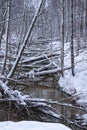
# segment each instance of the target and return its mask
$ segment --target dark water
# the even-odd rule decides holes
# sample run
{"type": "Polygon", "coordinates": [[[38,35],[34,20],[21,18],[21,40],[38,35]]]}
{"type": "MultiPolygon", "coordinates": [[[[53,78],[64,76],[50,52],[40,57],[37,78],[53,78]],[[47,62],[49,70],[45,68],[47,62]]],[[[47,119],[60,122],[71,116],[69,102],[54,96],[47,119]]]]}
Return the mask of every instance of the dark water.
{"type": "MultiPolygon", "coordinates": [[[[37,86],[30,88],[27,89],[25,93],[30,95],[30,98],[35,98],[46,99],[50,99],[54,101],[58,101],[58,104],[54,103],[50,105],[57,110],[64,118],[64,119],[68,121],[63,122],[65,121],[60,121],[63,123],[67,125],[73,129],[74,130],[79,130],[86,129],[82,127],[84,126],[81,126],[81,122],[80,124],[76,124],[75,120],[76,122],[77,120],[77,115],[81,115],[85,113],[84,109],[81,109],[80,106],[79,106],[74,102],[72,102],[70,96],[69,96],[65,93],[61,91],[58,85],[57,84],[57,88],[56,86],[49,88],[51,87],[37,86]],[[69,121],[71,122],[68,122],[69,121]]],[[[56,120],[53,121],[56,122],[56,120]]]]}
{"type": "Polygon", "coordinates": [[[36,120],[43,121],[56,122],[60,122],[70,127],[74,130],[84,130],[83,126],[81,125],[82,121],[77,120],[77,115],[81,115],[85,113],[85,111],[78,106],[75,102],[72,102],[71,97],[60,90],[60,87],[55,83],[48,82],[47,84],[48,84],[47,86],[39,85],[41,84],[34,83],[29,87],[24,86],[24,85],[19,86],[19,84],[17,87],[22,90],[24,94],[26,94],[30,96],[30,98],[45,99],[55,101],[49,105],[53,108],[62,116],[62,119],[60,120],[55,119],[57,118],[53,118],[53,119],[49,116],[46,117],[42,112],[41,115],[40,115],[40,111],[38,115],[38,112],[39,111],[34,110],[34,108],[32,108],[33,114],[30,113],[31,118],[30,119],[27,115],[29,114],[25,114],[27,113],[31,111],[32,110],[28,111],[26,109],[26,112],[25,111],[24,109],[20,111],[20,108],[18,108],[14,109],[14,102],[13,104],[10,102],[4,102],[0,103],[0,121],[10,120],[14,121],[25,120],[36,120]],[[43,118],[39,118],[38,116],[39,115],[43,118]],[[54,102],[56,101],[57,103],[54,102]],[[81,123],[76,123],[79,122],[81,123]],[[32,116],[33,115],[35,116],[32,116]],[[81,127],[83,128],[80,128],[81,127]]]}

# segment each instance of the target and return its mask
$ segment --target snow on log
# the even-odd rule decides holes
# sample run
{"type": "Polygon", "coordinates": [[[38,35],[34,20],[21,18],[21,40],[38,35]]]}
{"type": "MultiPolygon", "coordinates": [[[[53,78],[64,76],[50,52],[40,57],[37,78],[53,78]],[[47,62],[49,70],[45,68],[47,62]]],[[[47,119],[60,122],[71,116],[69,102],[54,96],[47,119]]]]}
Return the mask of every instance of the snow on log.
{"type": "Polygon", "coordinates": [[[23,97],[19,91],[10,89],[7,85],[0,80],[0,88],[3,90],[4,94],[8,95],[11,99],[17,101],[18,105],[19,104],[27,105],[26,104],[24,100],[23,97]]]}
{"type": "MultiPolygon", "coordinates": [[[[29,72],[30,73],[26,73],[27,76],[34,78],[36,76],[44,76],[49,74],[60,73],[61,73],[62,70],[58,68],[56,68],[52,70],[48,70],[39,72],[34,72],[34,70],[29,72]]],[[[64,71],[72,68],[70,67],[66,68],[64,68],[64,71]]]]}
{"type": "Polygon", "coordinates": [[[32,100],[31,102],[28,96],[26,97],[27,96],[22,96],[19,91],[15,90],[15,91],[10,89],[7,85],[0,80],[0,86],[1,88],[4,92],[6,94],[11,98],[9,99],[10,98],[5,99],[1,99],[0,101],[7,102],[11,101],[14,102],[16,101],[19,105],[23,105],[26,109],[27,106],[29,107],[27,109],[32,108],[30,109],[34,108],[34,112],[36,110],[37,112],[37,110],[44,113],[45,114],[47,114],[51,116],[52,117],[59,119],[61,119],[61,115],[58,115],[60,114],[56,111],[55,110],[55,109],[50,106],[46,103],[44,103],[44,99],[42,103],[41,101],[35,102],[32,98],[32,100]]]}
{"type": "MultiPolygon", "coordinates": [[[[41,55],[37,57],[33,57],[28,59],[28,58],[22,61],[22,64],[26,64],[27,63],[36,61],[40,60],[47,59],[45,55],[41,55]]],[[[57,53],[53,53],[55,54],[48,54],[47,56],[48,58],[60,55],[57,53]]]]}

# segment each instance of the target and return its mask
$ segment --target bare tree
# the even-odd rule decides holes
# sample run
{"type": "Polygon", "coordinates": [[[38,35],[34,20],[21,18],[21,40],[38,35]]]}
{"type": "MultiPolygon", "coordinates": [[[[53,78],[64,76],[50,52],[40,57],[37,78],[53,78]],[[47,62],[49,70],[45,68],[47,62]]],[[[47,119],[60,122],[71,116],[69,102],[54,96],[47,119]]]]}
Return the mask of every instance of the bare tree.
{"type": "Polygon", "coordinates": [[[80,1],[78,0],[74,1],[76,2],[76,35],[77,49],[77,54],[79,54],[80,46],[80,24],[81,20],[80,15],[80,1]]]}
{"type": "Polygon", "coordinates": [[[72,28],[71,35],[71,63],[72,71],[72,75],[75,76],[75,70],[74,57],[74,51],[73,38],[74,38],[73,31],[74,33],[73,28],[73,0],[71,0],[71,24],[72,28]]]}
{"type": "MultiPolygon", "coordinates": [[[[3,1],[1,1],[2,6],[1,11],[1,20],[3,21],[5,21],[5,18],[7,10],[4,10],[5,2],[3,1]]],[[[1,45],[2,37],[4,33],[5,23],[4,22],[1,24],[0,37],[0,48],[1,50],[1,45]]]]}
{"type": "Polygon", "coordinates": [[[68,39],[68,23],[69,25],[68,18],[68,13],[67,4],[67,0],[65,2],[66,9],[65,7],[65,11],[66,18],[65,23],[65,40],[67,43],[68,39]]]}
{"type": "Polygon", "coordinates": [[[86,9],[87,5],[86,2],[87,4],[86,0],[84,0],[84,5],[83,18],[83,34],[84,42],[86,39],[86,9]]]}
{"type": "Polygon", "coordinates": [[[10,14],[11,0],[8,0],[7,3],[7,16],[6,29],[6,40],[5,51],[4,62],[2,72],[2,74],[4,74],[6,63],[7,57],[8,47],[9,33],[9,24],[10,14]]]}
{"type": "Polygon", "coordinates": [[[62,76],[64,76],[64,71],[63,73],[64,65],[64,0],[62,0],[62,42],[61,55],[61,64],[62,76]]]}

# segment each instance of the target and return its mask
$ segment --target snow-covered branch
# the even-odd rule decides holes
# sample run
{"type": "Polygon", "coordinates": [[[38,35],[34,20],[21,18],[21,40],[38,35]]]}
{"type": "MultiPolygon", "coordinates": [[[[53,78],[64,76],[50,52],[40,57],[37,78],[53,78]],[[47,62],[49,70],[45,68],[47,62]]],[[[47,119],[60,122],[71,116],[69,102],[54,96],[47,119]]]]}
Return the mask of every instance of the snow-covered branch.
{"type": "Polygon", "coordinates": [[[5,94],[10,98],[13,100],[15,100],[20,104],[26,105],[25,101],[24,101],[23,97],[19,91],[15,90],[13,90],[10,88],[4,83],[0,80],[0,87],[4,93],[5,94]]]}

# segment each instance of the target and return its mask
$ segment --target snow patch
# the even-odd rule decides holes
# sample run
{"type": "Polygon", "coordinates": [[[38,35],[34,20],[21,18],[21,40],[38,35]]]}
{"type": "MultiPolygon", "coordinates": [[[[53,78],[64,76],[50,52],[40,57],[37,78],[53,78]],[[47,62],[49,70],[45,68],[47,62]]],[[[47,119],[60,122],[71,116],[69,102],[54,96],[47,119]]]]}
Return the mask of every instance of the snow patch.
{"type": "MultiPolygon", "coordinates": [[[[61,87],[63,90],[63,91],[67,92],[67,93],[72,95],[75,94],[79,95],[79,100],[77,102],[82,105],[85,103],[87,104],[87,52],[85,49],[82,51],[80,51],[80,54],[75,56],[75,76],[73,77],[71,73],[71,70],[66,70],[64,74],[65,74],[63,79],[62,76],[59,81],[59,83],[61,87]]],[[[64,67],[70,66],[71,64],[70,58],[71,60],[70,53],[70,45],[69,43],[65,43],[65,54],[64,63],[65,61],[64,67]]]]}
{"type": "Polygon", "coordinates": [[[0,122],[0,130],[58,130],[56,129],[61,130],[71,130],[71,129],[61,124],[57,123],[43,123],[45,122],[41,123],[43,122],[28,121],[14,122],[9,121],[5,122],[0,122]]]}

